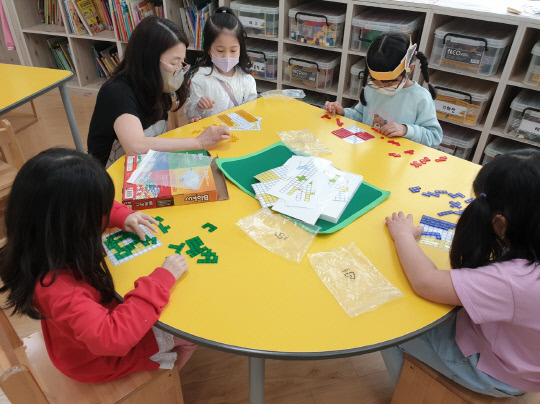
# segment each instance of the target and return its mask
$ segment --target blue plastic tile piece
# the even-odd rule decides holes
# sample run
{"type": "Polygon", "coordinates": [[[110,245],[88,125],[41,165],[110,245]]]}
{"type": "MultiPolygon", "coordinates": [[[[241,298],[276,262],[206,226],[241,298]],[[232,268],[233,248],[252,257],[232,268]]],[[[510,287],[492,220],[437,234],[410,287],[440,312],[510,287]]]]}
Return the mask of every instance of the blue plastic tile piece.
{"type": "Polygon", "coordinates": [[[438,216],[442,216],[450,214],[452,214],[452,211],[448,210],[450,211],[446,211],[440,212],[439,211],[438,216]]]}
{"type": "Polygon", "coordinates": [[[424,196],[430,197],[431,195],[431,193],[429,192],[425,192],[421,194],[424,196]]]}
{"type": "Polygon", "coordinates": [[[466,199],[465,202],[468,203],[472,202],[474,199],[475,198],[468,198],[470,199],[466,199]]]}
{"type": "Polygon", "coordinates": [[[436,190],[435,193],[440,194],[446,194],[449,193],[445,190],[436,190]]]}
{"type": "Polygon", "coordinates": [[[409,189],[412,193],[416,193],[420,192],[421,187],[420,186],[416,186],[414,187],[410,187],[409,189]]]}
{"type": "Polygon", "coordinates": [[[420,224],[423,224],[428,225],[439,228],[444,230],[453,229],[457,226],[453,223],[448,222],[438,219],[423,215],[421,219],[420,224]]]}
{"type": "Polygon", "coordinates": [[[440,233],[434,232],[423,232],[422,235],[435,237],[436,238],[439,240],[441,240],[441,236],[440,233]]]}
{"type": "Polygon", "coordinates": [[[457,201],[450,201],[449,203],[452,208],[456,208],[460,209],[461,207],[461,203],[457,201]]]}
{"type": "Polygon", "coordinates": [[[462,198],[466,198],[464,197],[466,196],[461,193],[456,193],[455,195],[462,198]]]}

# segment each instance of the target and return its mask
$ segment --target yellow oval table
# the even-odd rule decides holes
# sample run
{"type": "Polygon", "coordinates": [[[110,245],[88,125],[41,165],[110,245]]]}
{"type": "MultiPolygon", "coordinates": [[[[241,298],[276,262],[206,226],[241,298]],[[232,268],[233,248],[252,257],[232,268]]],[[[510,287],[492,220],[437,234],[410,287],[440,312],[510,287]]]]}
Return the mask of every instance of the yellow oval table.
{"type": "MultiPolygon", "coordinates": [[[[392,193],[387,199],[343,229],[331,234],[318,234],[307,253],[330,250],[349,245],[352,241],[387,279],[406,295],[371,311],[350,319],[311,267],[307,256],[298,264],[274,254],[257,244],[235,224],[238,220],[261,209],[260,203],[227,180],[230,199],[223,201],[145,210],[153,216],[161,216],[170,228],[166,234],[160,232],[156,235],[163,245],[118,266],[110,266],[117,292],[122,296],[132,289],[134,280],[153,271],[173,251],[167,247],[197,236],[220,257],[217,264],[197,264],[197,258],[187,258],[190,268],[174,287],[170,301],[161,316],[158,326],[179,336],[203,345],[250,357],[250,400],[251,404],[264,402],[264,358],[281,359],[312,359],[333,358],[372,352],[407,340],[421,334],[443,320],[454,307],[428,302],[414,293],[401,267],[383,219],[396,210],[414,214],[416,224],[423,214],[437,218],[437,212],[449,210],[449,197],[426,197],[409,191],[408,187],[421,186],[422,191],[444,189],[450,192],[460,192],[469,197],[472,181],[480,166],[452,156],[444,162],[434,162],[445,153],[402,139],[397,139],[399,147],[378,136],[364,143],[352,145],[332,134],[338,127],[335,119],[321,119],[324,111],[299,101],[270,98],[261,98],[236,108],[262,118],[260,131],[233,131],[231,140],[223,142],[209,152],[215,157],[236,157],[256,152],[280,140],[276,131],[310,129],[333,153],[322,157],[332,160],[337,168],[363,175],[364,181],[392,193]],[[419,168],[409,164],[427,156],[431,161],[419,168]],[[208,222],[218,227],[211,233],[201,227],[208,222]],[[413,156],[402,152],[409,149],[415,150],[413,156]],[[388,153],[399,153],[402,157],[391,157],[388,153]]],[[[214,116],[166,133],[164,137],[193,137],[209,124],[221,124],[220,120],[214,116]]],[[[108,168],[116,186],[116,199],[121,201],[124,157],[108,168]]],[[[440,268],[449,268],[448,252],[421,244],[422,248],[440,268]]],[[[458,216],[448,215],[441,218],[456,223],[458,216]]],[[[341,117],[345,127],[358,123],[341,117]]]]}

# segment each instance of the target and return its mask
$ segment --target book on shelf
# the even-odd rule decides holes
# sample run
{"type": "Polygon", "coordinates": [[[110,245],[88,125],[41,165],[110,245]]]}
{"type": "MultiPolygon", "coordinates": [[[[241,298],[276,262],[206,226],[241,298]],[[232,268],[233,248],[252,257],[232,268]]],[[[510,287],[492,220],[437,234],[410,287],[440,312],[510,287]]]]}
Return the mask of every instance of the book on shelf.
{"type": "Polygon", "coordinates": [[[64,0],[66,11],[68,18],[69,25],[72,33],[78,35],[83,35],[88,33],[76,10],[75,3],[74,5],[73,0],[64,0]]]}
{"type": "Polygon", "coordinates": [[[117,66],[120,62],[116,45],[105,42],[101,42],[93,45],[92,49],[99,77],[110,77],[117,66]]]}
{"type": "Polygon", "coordinates": [[[62,7],[61,0],[35,0],[36,7],[39,21],[44,24],[51,25],[58,25],[63,26],[63,21],[61,15],[60,7],[62,7]]]}
{"type": "Polygon", "coordinates": [[[73,0],[79,15],[83,23],[88,31],[93,35],[101,32],[106,29],[106,28],[102,21],[100,21],[98,12],[92,0],[73,0]]]}
{"type": "Polygon", "coordinates": [[[112,9],[111,12],[116,28],[117,39],[121,41],[128,41],[133,31],[139,22],[147,16],[158,15],[163,13],[163,8],[162,4],[156,11],[155,1],[147,0],[111,0],[112,9]]]}
{"type": "Polygon", "coordinates": [[[211,15],[217,8],[218,3],[217,0],[206,1],[204,0],[183,0],[183,7],[180,8],[180,14],[185,13],[188,27],[184,26],[186,33],[190,30],[189,37],[190,34],[194,41],[194,49],[198,50],[202,49],[202,32],[207,21],[211,15]]]}
{"type": "Polygon", "coordinates": [[[68,39],[64,37],[54,37],[47,39],[48,46],[51,50],[57,66],[60,69],[72,71],[75,75],[76,72],[71,55],[69,47],[68,39]]]}

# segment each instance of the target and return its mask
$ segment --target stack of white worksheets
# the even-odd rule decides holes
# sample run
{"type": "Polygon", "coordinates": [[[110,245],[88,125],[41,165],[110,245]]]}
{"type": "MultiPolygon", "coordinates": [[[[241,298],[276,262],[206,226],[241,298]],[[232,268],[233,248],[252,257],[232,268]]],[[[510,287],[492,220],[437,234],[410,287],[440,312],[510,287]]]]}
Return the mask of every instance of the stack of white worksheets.
{"type": "Polygon", "coordinates": [[[333,167],[331,161],[316,157],[293,156],[285,164],[255,176],[260,182],[252,185],[256,195],[263,207],[270,207],[276,211],[303,221],[313,225],[319,218],[333,223],[337,222],[364,179],[361,175],[345,172],[333,167]]]}

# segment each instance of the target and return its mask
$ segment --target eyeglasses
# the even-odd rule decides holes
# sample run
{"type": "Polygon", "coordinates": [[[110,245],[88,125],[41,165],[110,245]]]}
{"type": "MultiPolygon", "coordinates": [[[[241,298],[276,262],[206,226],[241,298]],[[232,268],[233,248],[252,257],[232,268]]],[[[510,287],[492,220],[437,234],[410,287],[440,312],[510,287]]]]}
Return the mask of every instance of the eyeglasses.
{"type": "Polygon", "coordinates": [[[375,89],[383,88],[388,91],[392,92],[393,91],[397,91],[401,84],[404,78],[404,76],[402,76],[398,83],[394,85],[387,86],[383,84],[394,82],[398,80],[384,81],[379,80],[383,85],[376,84],[374,81],[370,81],[367,85],[372,88],[375,89]]]}
{"type": "Polygon", "coordinates": [[[174,76],[175,76],[181,73],[185,73],[189,70],[190,66],[190,65],[182,61],[180,65],[173,66],[161,60],[160,59],[160,63],[161,63],[169,68],[174,71],[174,76]]]}

